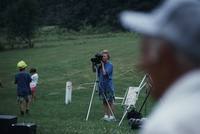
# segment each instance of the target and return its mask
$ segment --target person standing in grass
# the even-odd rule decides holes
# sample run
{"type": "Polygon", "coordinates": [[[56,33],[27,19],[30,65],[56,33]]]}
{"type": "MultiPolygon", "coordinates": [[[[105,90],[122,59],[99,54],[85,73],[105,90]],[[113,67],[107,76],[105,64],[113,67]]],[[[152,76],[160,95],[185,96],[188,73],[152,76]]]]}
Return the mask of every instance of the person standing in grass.
{"type": "Polygon", "coordinates": [[[101,63],[97,68],[98,72],[99,84],[99,95],[101,100],[103,100],[103,104],[104,110],[105,116],[104,114],[103,120],[110,121],[114,121],[115,119],[114,115],[112,115],[112,112],[114,109],[113,103],[114,99],[114,89],[112,77],[113,75],[113,65],[109,62],[110,56],[109,52],[107,50],[103,50],[105,51],[102,51],[102,59],[101,63]],[[111,107],[111,111],[110,109],[111,107]]]}
{"type": "Polygon", "coordinates": [[[31,78],[30,74],[25,70],[27,66],[27,64],[23,61],[19,61],[17,64],[17,66],[19,70],[19,71],[15,76],[15,84],[17,84],[17,99],[19,103],[20,109],[20,114],[23,115],[25,114],[23,113],[29,113],[29,106],[30,100],[29,95],[30,97],[31,91],[30,86],[31,78]]]}
{"type": "Polygon", "coordinates": [[[38,81],[39,77],[36,69],[35,68],[31,68],[30,71],[32,82],[31,80],[30,86],[31,90],[32,100],[33,102],[36,98],[36,88],[38,81]]]}

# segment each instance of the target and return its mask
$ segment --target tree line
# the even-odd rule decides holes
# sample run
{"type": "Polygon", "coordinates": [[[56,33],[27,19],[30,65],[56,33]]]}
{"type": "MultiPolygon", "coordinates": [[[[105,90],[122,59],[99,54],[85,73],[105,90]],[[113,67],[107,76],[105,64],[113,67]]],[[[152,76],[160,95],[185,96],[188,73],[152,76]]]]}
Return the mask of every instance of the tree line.
{"type": "Polygon", "coordinates": [[[111,31],[119,30],[120,26],[117,18],[119,13],[124,10],[136,10],[149,11],[161,2],[161,0],[0,0],[0,34],[5,35],[8,42],[13,47],[16,41],[22,41],[28,44],[29,47],[33,47],[34,45],[32,41],[33,36],[38,27],[45,26],[54,25],[71,30],[78,31],[87,26],[94,27],[108,27],[111,31]]]}

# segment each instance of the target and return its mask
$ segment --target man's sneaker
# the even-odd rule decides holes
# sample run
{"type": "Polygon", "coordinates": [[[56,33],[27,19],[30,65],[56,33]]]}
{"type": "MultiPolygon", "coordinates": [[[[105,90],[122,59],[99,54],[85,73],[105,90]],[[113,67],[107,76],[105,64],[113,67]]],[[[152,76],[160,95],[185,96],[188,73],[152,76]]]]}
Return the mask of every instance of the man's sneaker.
{"type": "Polygon", "coordinates": [[[109,119],[108,115],[104,115],[104,118],[103,116],[102,120],[109,121],[109,119]]]}
{"type": "Polygon", "coordinates": [[[116,121],[116,118],[114,116],[110,116],[109,119],[109,121],[116,121]]]}

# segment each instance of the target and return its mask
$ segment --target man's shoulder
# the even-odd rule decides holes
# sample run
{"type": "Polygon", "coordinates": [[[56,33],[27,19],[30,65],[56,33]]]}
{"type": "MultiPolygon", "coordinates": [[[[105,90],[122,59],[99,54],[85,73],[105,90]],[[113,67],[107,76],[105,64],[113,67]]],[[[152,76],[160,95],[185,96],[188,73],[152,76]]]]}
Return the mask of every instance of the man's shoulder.
{"type": "Polygon", "coordinates": [[[29,75],[30,77],[30,73],[26,71],[24,71],[23,74],[25,75],[29,75]]]}
{"type": "Polygon", "coordinates": [[[200,117],[200,108],[197,107],[198,103],[198,98],[200,98],[200,95],[196,95],[189,96],[184,99],[178,100],[177,101],[174,97],[174,102],[177,102],[172,104],[170,100],[169,103],[162,104],[162,103],[156,107],[155,108],[153,112],[149,117],[147,121],[144,125],[144,126],[143,130],[141,134],[148,132],[152,132],[148,134],[159,133],[176,133],[180,134],[182,130],[176,129],[184,126],[185,128],[183,129],[188,130],[189,130],[194,126],[199,127],[196,125],[200,123],[200,122],[198,118],[196,117],[200,117]]]}
{"type": "Polygon", "coordinates": [[[22,72],[18,72],[14,75],[17,77],[22,76],[24,74],[22,72]]]}
{"type": "Polygon", "coordinates": [[[108,62],[107,63],[108,66],[113,66],[112,62],[110,61],[108,62]]]}
{"type": "Polygon", "coordinates": [[[26,71],[22,71],[20,72],[19,72],[15,75],[18,76],[30,76],[30,74],[26,71]]]}

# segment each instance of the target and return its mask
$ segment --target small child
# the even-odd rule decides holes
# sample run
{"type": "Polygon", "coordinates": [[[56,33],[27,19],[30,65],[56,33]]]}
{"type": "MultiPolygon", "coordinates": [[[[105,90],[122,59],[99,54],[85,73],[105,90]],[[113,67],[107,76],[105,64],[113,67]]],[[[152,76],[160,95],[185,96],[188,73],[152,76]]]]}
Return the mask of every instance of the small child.
{"type": "Polygon", "coordinates": [[[31,77],[29,73],[25,70],[27,66],[27,64],[23,61],[19,61],[17,64],[17,68],[18,66],[19,71],[15,76],[15,84],[17,84],[17,99],[19,103],[20,107],[20,111],[21,115],[24,115],[25,111],[28,115],[29,111],[29,102],[30,104],[29,96],[31,91],[30,88],[31,77]]]}
{"type": "Polygon", "coordinates": [[[36,88],[38,81],[39,77],[37,73],[37,70],[35,68],[31,68],[30,71],[32,81],[31,81],[30,85],[32,97],[32,100],[35,100],[36,98],[36,88]]]}

